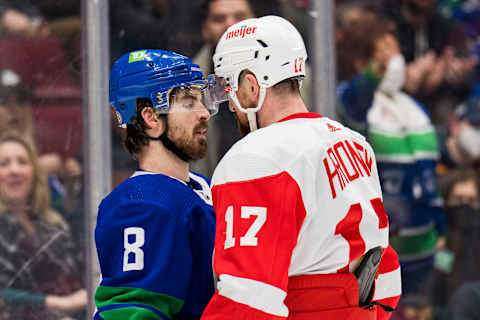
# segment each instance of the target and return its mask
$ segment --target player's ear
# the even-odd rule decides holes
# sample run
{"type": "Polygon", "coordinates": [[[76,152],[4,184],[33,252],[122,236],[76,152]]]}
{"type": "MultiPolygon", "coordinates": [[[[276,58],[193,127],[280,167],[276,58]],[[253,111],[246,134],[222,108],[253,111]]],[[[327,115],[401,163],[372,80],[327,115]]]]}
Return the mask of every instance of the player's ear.
{"type": "Polygon", "coordinates": [[[255,101],[258,100],[259,92],[260,87],[256,78],[252,73],[248,73],[247,75],[246,73],[244,80],[248,86],[248,91],[250,92],[251,96],[255,101]]]}
{"type": "Polygon", "coordinates": [[[142,108],[141,115],[144,121],[147,126],[148,127],[152,129],[162,129],[163,132],[163,126],[164,126],[163,122],[153,108],[150,107],[142,108]]]}

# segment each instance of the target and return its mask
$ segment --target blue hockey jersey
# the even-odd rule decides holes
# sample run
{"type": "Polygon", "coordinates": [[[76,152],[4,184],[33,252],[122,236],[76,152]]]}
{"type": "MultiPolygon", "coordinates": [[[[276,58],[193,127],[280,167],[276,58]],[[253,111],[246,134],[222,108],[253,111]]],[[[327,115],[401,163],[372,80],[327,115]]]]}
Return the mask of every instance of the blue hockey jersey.
{"type": "Polygon", "coordinates": [[[189,183],[161,174],[154,174],[139,170],[110,193],[100,204],[95,232],[95,239],[102,276],[102,280],[95,294],[95,301],[97,308],[95,319],[183,319],[199,319],[214,292],[214,283],[212,267],[212,255],[215,233],[215,216],[212,205],[208,179],[191,172],[189,183]]]}

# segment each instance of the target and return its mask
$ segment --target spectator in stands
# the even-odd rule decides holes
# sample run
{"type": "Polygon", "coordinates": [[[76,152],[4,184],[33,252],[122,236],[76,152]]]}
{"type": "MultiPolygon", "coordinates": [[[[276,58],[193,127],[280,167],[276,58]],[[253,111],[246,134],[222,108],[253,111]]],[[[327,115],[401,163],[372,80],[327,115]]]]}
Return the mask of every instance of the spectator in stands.
{"type": "Polygon", "coordinates": [[[428,115],[416,101],[401,91],[405,76],[405,63],[391,23],[380,18],[371,12],[361,18],[368,22],[347,24],[340,30],[341,34],[338,48],[339,52],[347,53],[339,57],[339,63],[356,72],[352,79],[339,84],[337,91],[339,97],[341,113],[347,123],[358,124],[367,136],[376,154],[377,164],[383,192],[384,205],[390,220],[390,243],[398,253],[402,269],[402,291],[405,297],[410,294],[429,296],[432,290],[434,271],[434,256],[437,250],[444,246],[445,219],[438,193],[435,170],[438,158],[438,149],[435,131],[428,115]]]}
{"type": "MultiPolygon", "coordinates": [[[[34,124],[31,105],[32,97],[32,92],[28,87],[21,83],[17,75],[9,70],[5,70],[0,73],[0,133],[7,131],[15,131],[31,141],[35,141],[34,136],[34,124]]],[[[81,175],[81,168],[79,162],[73,157],[62,158],[61,154],[54,152],[39,155],[39,163],[42,168],[48,177],[48,182],[51,192],[51,203],[52,207],[63,215],[68,215],[75,210],[74,207],[78,202],[79,193],[78,186],[78,179],[81,175]]]]}
{"type": "Polygon", "coordinates": [[[441,131],[442,143],[442,162],[444,169],[453,168],[463,168],[473,166],[480,174],[480,86],[479,84],[468,100],[457,108],[451,115],[447,130],[441,131]]]}
{"type": "Polygon", "coordinates": [[[480,245],[480,203],[479,180],[475,173],[472,169],[458,169],[449,172],[441,178],[442,193],[445,200],[445,209],[447,218],[448,230],[446,234],[447,244],[447,250],[444,254],[448,256],[447,265],[442,271],[437,281],[439,289],[435,291],[439,304],[446,304],[455,290],[459,288],[461,284],[471,281],[480,281],[480,276],[477,270],[480,270],[480,256],[475,252],[480,245]]]}
{"type": "Polygon", "coordinates": [[[447,112],[465,98],[468,94],[473,69],[478,62],[477,58],[468,56],[468,52],[464,34],[462,28],[453,20],[444,18],[437,10],[435,0],[390,0],[382,2],[381,11],[394,21],[397,27],[401,50],[407,63],[407,69],[405,85],[405,90],[426,106],[432,115],[435,124],[445,124],[447,112]]]}
{"type": "Polygon", "coordinates": [[[8,35],[26,37],[43,37],[48,35],[49,31],[45,24],[41,13],[35,5],[30,0],[0,0],[0,28],[3,33],[8,35]]]}
{"type": "Polygon", "coordinates": [[[74,250],[66,222],[59,214],[51,209],[47,181],[40,168],[35,150],[31,142],[15,133],[5,133],[0,138],[0,223],[2,230],[0,245],[0,287],[0,299],[5,303],[0,313],[0,319],[30,319],[34,317],[41,319],[61,319],[73,311],[86,307],[87,297],[82,281],[82,273],[72,255],[74,250]]]}
{"type": "Polygon", "coordinates": [[[33,121],[33,117],[31,107],[31,100],[32,94],[30,89],[22,83],[17,74],[10,70],[7,69],[0,71],[0,132],[8,130],[14,130],[28,137],[33,137],[33,132],[34,128],[33,121]]]}
{"type": "Polygon", "coordinates": [[[221,36],[227,29],[231,25],[245,19],[254,17],[253,8],[248,0],[236,0],[232,1],[226,0],[206,0],[203,5],[201,15],[203,23],[202,28],[202,33],[205,44],[195,57],[194,62],[198,64],[208,74],[213,73],[213,63],[212,58],[215,47],[221,36]]]}
{"type": "MultiPolygon", "coordinates": [[[[16,132],[34,143],[34,124],[31,105],[32,97],[32,92],[28,87],[21,83],[19,78],[15,74],[8,70],[4,70],[0,75],[0,80],[2,84],[0,87],[0,134],[3,132],[16,132]],[[14,75],[17,79],[13,80],[14,75]]],[[[61,173],[63,165],[61,156],[57,153],[48,153],[39,157],[39,164],[48,176],[48,180],[51,191],[52,208],[60,209],[63,196],[62,192],[63,188],[58,178],[61,173]]]]}

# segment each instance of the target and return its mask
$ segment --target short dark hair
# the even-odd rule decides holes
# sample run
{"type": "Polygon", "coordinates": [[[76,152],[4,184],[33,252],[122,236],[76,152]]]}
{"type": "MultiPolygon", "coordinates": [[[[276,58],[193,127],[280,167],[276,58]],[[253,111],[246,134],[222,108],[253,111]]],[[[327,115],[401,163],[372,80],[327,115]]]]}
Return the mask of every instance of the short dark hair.
{"type": "Polygon", "coordinates": [[[290,94],[300,94],[300,79],[297,77],[291,77],[293,78],[288,78],[283,80],[276,84],[272,87],[276,93],[281,94],[287,93],[290,94]]]}
{"type": "Polygon", "coordinates": [[[136,116],[133,120],[131,124],[127,124],[126,135],[125,139],[124,144],[129,153],[135,158],[139,153],[144,146],[148,145],[149,139],[145,133],[146,129],[149,128],[142,117],[141,113],[144,108],[153,108],[153,105],[150,99],[146,98],[138,98],[136,101],[136,116]]]}

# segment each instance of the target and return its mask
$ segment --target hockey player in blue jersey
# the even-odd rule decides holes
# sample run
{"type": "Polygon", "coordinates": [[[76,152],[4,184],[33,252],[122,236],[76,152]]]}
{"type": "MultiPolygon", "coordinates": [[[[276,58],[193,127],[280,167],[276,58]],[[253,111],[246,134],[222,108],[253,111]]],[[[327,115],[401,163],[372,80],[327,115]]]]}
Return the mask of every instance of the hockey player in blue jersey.
{"type": "Polygon", "coordinates": [[[162,50],[140,50],[123,55],[113,66],[110,79],[110,100],[121,126],[126,127],[125,147],[138,161],[139,169],[106,197],[100,204],[95,232],[95,238],[102,275],[102,280],[95,294],[97,310],[94,319],[198,319],[214,292],[214,283],[211,263],[215,229],[215,216],[212,206],[209,181],[204,177],[189,171],[189,161],[202,158],[207,152],[206,133],[210,116],[217,112],[218,106],[199,67],[182,55],[162,50]]]}

